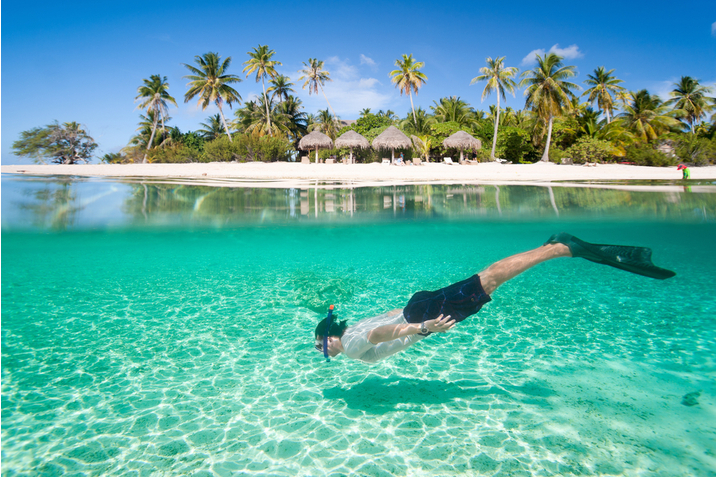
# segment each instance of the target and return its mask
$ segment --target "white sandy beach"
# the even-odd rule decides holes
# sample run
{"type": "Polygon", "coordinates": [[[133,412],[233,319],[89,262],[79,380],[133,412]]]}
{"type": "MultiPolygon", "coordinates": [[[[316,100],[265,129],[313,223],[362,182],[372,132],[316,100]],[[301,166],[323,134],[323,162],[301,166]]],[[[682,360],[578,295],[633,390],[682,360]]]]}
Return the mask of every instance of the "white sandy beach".
{"type": "MultiPolygon", "coordinates": [[[[674,167],[665,168],[612,164],[592,166],[574,165],[559,165],[551,163],[517,164],[480,163],[467,165],[425,164],[418,166],[397,166],[377,164],[309,164],[278,162],[269,163],[255,163],[134,164],[50,165],[2,165],[2,174],[46,175],[64,175],[94,177],[135,178],[213,179],[271,181],[330,181],[370,183],[471,182],[522,183],[562,181],[649,180],[681,180],[681,172],[674,167]]],[[[716,180],[716,166],[691,168],[691,180],[716,180]]]]}

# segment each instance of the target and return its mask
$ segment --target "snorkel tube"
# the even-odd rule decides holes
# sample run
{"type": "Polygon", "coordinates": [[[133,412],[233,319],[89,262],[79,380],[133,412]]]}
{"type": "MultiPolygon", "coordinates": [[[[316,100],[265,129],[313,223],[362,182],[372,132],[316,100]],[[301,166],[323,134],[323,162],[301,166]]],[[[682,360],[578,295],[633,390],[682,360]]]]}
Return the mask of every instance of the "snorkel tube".
{"type": "Polygon", "coordinates": [[[334,305],[330,305],[328,313],[326,320],[326,330],[323,337],[323,349],[324,355],[326,362],[330,362],[328,351],[328,337],[333,317],[333,313],[334,305]]]}

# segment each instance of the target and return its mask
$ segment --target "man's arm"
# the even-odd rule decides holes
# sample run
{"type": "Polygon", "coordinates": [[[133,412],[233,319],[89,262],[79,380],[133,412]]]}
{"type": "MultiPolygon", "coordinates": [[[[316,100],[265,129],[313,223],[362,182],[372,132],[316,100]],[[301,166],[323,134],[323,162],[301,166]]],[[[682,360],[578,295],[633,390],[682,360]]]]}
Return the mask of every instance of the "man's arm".
{"type": "MultiPolygon", "coordinates": [[[[370,331],[367,336],[369,341],[374,344],[391,341],[406,336],[414,335],[420,333],[421,325],[416,323],[405,323],[403,324],[387,325],[381,326],[370,331]]],[[[441,315],[435,319],[426,321],[425,324],[427,329],[432,332],[445,332],[453,328],[456,322],[449,316],[444,317],[441,315]]]]}

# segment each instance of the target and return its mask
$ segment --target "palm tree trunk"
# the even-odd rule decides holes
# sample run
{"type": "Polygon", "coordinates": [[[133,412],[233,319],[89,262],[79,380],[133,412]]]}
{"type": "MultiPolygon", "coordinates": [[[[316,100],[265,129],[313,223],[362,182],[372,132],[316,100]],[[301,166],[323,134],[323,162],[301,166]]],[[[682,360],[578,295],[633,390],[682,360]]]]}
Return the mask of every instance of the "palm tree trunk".
{"type": "Polygon", "coordinates": [[[269,110],[267,96],[266,97],[265,80],[265,75],[262,75],[262,79],[263,91],[265,103],[267,118],[268,125],[269,135],[272,136],[271,123],[269,110]]]}
{"type": "Polygon", "coordinates": [[[409,97],[410,97],[412,113],[414,118],[414,123],[417,128],[417,121],[412,98],[411,90],[407,90],[409,91],[409,97]]]}
{"type": "Polygon", "coordinates": [[[491,160],[494,161],[496,160],[495,155],[496,143],[498,131],[499,119],[500,107],[499,96],[499,89],[497,92],[497,108],[495,122],[493,140],[491,154],[491,160]]]}
{"type": "Polygon", "coordinates": [[[607,109],[605,109],[608,125],[611,121],[611,119],[608,107],[607,109]]]}
{"type": "Polygon", "coordinates": [[[330,109],[333,114],[334,120],[338,121],[337,120],[337,116],[326,96],[321,83],[319,82],[317,82],[318,84],[321,88],[322,93],[327,102],[330,109]]]}
{"type": "MultiPolygon", "coordinates": [[[[157,126],[157,121],[156,116],[153,123],[153,125],[152,132],[149,139],[146,150],[147,151],[150,149],[154,138],[157,126]]],[[[147,158],[148,154],[146,151],[142,163],[145,164],[147,163],[147,158]]]]}
{"type": "Polygon", "coordinates": [[[225,132],[226,132],[231,143],[232,141],[233,143],[229,129],[224,116],[223,113],[220,103],[216,102],[219,109],[222,122],[225,128],[225,132]]]}
{"type": "Polygon", "coordinates": [[[551,139],[552,127],[553,123],[553,119],[552,115],[550,115],[548,125],[548,133],[546,145],[545,150],[541,159],[542,162],[548,162],[549,160],[549,150],[551,139]]]}

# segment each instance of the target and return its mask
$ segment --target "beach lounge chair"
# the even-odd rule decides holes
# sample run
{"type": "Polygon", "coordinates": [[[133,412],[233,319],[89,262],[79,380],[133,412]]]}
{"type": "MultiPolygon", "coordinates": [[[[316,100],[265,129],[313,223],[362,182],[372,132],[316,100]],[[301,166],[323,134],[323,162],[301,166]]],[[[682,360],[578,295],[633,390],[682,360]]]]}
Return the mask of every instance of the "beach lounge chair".
{"type": "Polygon", "coordinates": [[[419,158],[413,158],[412,161],[414,165],[421,165],[422,163],[421,159],[419,158]]]}
{"type": "Polygon", "coordinates": [[[301,163],[304,164],[310,164],[310,160],[308,156],[302,156],[301,159],[301,163]]]}
{"type": "Polygon", "coordinates": [[[449,165],[453,165],[455,164],[450,157],[444,157],[444,163],[449,165]]]}
{"type": "Polygon", "coordinates": [[[388,158],[383,158],[382,161],[382,165],[390,165],[390,159],[388,158]]]}

